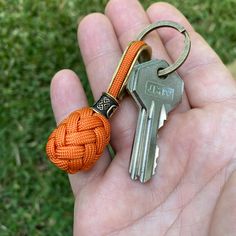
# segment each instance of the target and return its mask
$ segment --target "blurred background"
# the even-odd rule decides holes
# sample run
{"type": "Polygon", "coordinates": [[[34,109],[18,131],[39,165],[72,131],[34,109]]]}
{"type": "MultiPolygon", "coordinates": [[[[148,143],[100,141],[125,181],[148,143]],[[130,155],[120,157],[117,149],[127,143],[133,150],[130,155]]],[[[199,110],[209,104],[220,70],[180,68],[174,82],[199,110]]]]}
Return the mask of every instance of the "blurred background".
{"type": "MultiPolygon", "coordinates": [[[[63,68],[70,68],[80,75],[81,80],[89,98],[91,104],[93,100],[88,84],[84,67],[77,44],[76,33],[78,23],[80,18],[91,12],[103,12],[108,0],[34,0],[0,0],[0,126],[0,235],[72,235],[73,199],[67,176],[48,162],[45,153],[45,146],[47,138],[55,125],[50,103],[49,91],[50,81],[54,73],[63,68]]],[[[217,52],[225,63],[231,65],[232,71],[236,66],[232,64],[236,56],[236,0],[167,0],[183,12],[199,33],[201,33],[209,43],[217,52]]],[[[140,0],[145,8],[157,1],[151,0],[140,0]]]]}

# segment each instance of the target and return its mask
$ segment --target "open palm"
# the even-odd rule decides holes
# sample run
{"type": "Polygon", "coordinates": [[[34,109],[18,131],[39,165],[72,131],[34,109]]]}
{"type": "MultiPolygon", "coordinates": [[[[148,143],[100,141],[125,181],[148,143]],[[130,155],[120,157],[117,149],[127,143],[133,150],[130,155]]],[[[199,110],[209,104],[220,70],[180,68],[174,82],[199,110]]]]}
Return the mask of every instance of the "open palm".
{"type": "MultiPolygon", "coordinates": [[[[123,50],[148,23],[163,20],[170,20],[180,23],[189,31],[192,43],[192,48],[188,59],[178,72],[184,81],[186,93],[181,104],[169,115],[168,120],[160,131],[159,136],[160,157],[156,174],[149,183],[143,184],[130,180],[128,169],[133,138],[137,117],[137,109],[131,98],[127,97],[122,101],[119,109],[111,119],[112,128],[111,143],[116,151],[116,156],[112,162],[107,149],[92,170],[69,176],[75,198],[74,235],[232,235],[236,234],[236,193],[235,189],[236,179],[235,169],[236,133],[235,123],[236,117],[236,84],[218,57],[207,44],[193,29],[183,15],[172,6],[162,3],[154,4],[145,12],[137,0],[111,0],[106,8],[105,15],[96,13],[86,17],[81,21],[78,31],[78,39],[90,83],[95,99],[99,98],[102,92],[106,90],[120,58],[123,50]]],[[[62,70],[55,75],[52,81],[51,91],[52,105],[57,122],[61,121],[72,111],[87,105],[86,97],[79,80],[73,72],[68,70],[62,70]]],[[[154,58],[164,59],[171,63],[178,57],[182,46],[182,38],[178,33],[171,30],[161,29],[156,34],[152,33],[147,39],[148,44],[152,46],[154,58]]]]}

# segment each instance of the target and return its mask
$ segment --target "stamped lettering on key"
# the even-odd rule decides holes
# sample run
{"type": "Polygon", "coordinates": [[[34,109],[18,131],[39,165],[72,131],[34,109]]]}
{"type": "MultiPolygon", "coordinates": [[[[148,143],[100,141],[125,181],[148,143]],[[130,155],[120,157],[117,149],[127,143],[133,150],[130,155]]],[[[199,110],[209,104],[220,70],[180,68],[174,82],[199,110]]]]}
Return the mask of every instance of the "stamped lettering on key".
{"type": "Polygon", "coordinates": [[[147,95],[153,96],[157,98],[164,98],[173,100],[174,96],[174,89],[172,88],[166,87],[157,83],[155,83],[152,81],[147,81],[146,84],[145,89],[146,87],[145,91],[147,95]]]}

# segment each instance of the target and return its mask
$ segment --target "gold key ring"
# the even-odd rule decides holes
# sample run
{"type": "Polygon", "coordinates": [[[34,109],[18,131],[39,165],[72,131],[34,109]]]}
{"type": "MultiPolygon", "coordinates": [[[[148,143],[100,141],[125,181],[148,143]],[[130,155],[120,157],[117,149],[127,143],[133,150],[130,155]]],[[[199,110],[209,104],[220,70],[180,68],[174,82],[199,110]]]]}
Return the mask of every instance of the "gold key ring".
{"type": "Polygon", "coordinates": [[[169,74],[175,71],[176,70],[184,63],[188,56],[190,51],[191,45],[191,43],[189,35],[185,28],[181,25],[175,22],[169,21],[159,21],[148,26],[138,35],[137,40],[141,40],[149,33],[154,30],[158,28],[167,27],[173,28],[175,29],[184,35],[185,39],[184,38],[184,43],[185,45],[183,50],[181,54],[174,64],[172,64],[166,68],[158,71],[158,76],[164,76],[169,74]]]}

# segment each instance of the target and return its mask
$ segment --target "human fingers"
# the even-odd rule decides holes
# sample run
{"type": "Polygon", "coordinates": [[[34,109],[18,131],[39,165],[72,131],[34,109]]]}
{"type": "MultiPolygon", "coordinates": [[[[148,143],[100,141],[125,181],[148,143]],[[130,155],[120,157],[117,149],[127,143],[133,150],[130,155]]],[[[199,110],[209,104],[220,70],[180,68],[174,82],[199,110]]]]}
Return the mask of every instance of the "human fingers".
{"type": "MultiPolygon", "coordinates": [[[[136,38],[139,33],[143,30],[143,28],[150,24],[149,20],[146,13],[143,8],[137,0],[111,0],[106,7],[105,13],[109,18],[113,26],[120,44],[121,48],[124,49],[128,43],[136,38]]],[[[124,170],[129,164],[129,155],[132,145],[134,135],[134,131],[136,126],[137,120],[137,108],[134,113],[129,112],[130,108],[134,106],[135,102],[131,99],[125,99],[119,112],[114,116],[114,120],[120,120],[120,129],[127,131],[120,134],[120,139],[124,141],[128,135],[130,142],[126,142],[127,154],[120,155],[121,158],[114,160],[115,163],[118,162],[120,163],[116,166],[121,166],[124,170]],[[127,113],[130,118],[128,119],[133,122],[127,122],[127,113]]],[[[165,59],[171,63],[167,53],[160,40],[157,34],[153,32],[145,39],[152,48],[153,56],[158,58],[165,59]]],[[[174,112],[182,112],[187,110],[190,108],[188,104],[187,98],[185,95],[180,107],[174,112]]]]}
{"type": "MultiPolygon", "coordinates": [[[[51,101],[54,114],[57,124],[58,124],[70,114],[71,112],[83,107],[88,106],[87,99],[82,86],[78,78],[75,73],[69,70],[62,70],[55,74],[52,80],[51,85],[51,101]]],[[[105,151],[104,155],[100,158],[94,167],[89,171],[81,171],[76,174],[69,174],[69,177],[73,192],[75,194],[89,181],[93,178],[99,178],[110,161],[110,159],[107,151],[105,151]]]]}
{"type": "MultiPolygon", "coordinates": [[[[192,44],[190,54],[186,62],[180,67],[178,71],[185,83],[186,92],[190,103],[192,107],[200,107],[213,102],[220,102],[233,97],[236,93],[236,85],[230,73],[216,54],[207,43],[193,28],[185,17],[172,5],[165,3],[156,3],[151,5],[147,11],[147,12],[152,23],[161,20],[169,20],[177,22],[184,26],[187,30],[189,32],[192,44]]],[[[165,47],[172,60],[176,60],[180,53],[182,46],[182,37],[176,32],[171,30],[161,29],[158,32],[165,47]]]]}
{"type": "Polygon", "coordinates": [[[117,42],[116,36],[113,30],[112,26],[106,16],[100,13],[93,13],[86,16],[80,23],[78,29],[78,41],[81,52],[86,69],[89,81],[95,100],[97,100],[101,95],[101,93],[106,91],[113,75],[122,53],[119,46],[117,42]]]}
{"type": "MultiPolygon", "coordinates": [[[[107,17],[99,13],[95,13],[87,16],[81,21],[78,30],[78,39],[81,52],[85,65],[92,91],[96,101],[101,96],[102,92],[106,91],[118,64],[122,54],[117,38],[111,23],[107,17]]],[[[113,147],[117,152],[127,146],[130,147],[132,144],[131,128],[135,120],[134,115],[136,110],[135,106],[126,99],[120,105],[119,109],[111,119],[111,142],[113,147]],[[123,112],[123,116],[119,114],[123,112]]]]}
{"type": "MultiPolygon", "coordinates": [[[[105,11],[106,15],[108,16],[112,23],[116,32],[120,44],[123,50],[126,47],[127,43],[135,39],[140,32],[148,25],[150,24],[149,18],[140,3],[136,0],[128,0],[130,1],[122,0],[111,0],[108,4],[105,11]]],[[[152,48],[153,58],[166,59],[169,63],[173,63],[172,62],[161,41],[160,38],[156,32],[152,32],[144,39],[152,48]]],[[[186,111],[190,109],[190,107],[186,95],[184,94],[182,103],[178,106],[174,113],[186,111]]]]}
{"type": "MultiPolygon", "coordinates": [[[[113,26],[120,44],[122,49],[125,49],[127,43],[137,38],[137,36],[146,26],[150,24],[149,18],[148,17],[141,4],[136,0],[128,0],[130,1],[122,0],[110,0],[105,9],[105,13],[109,18],[113,26]]],[[[163,46],[157,33],[153,32],[146,38],[147,43],[152,47],[152,52],[154,57],[161,58],[165,58],[168,60],[170,59],[164,47],[163,46]]]]}

